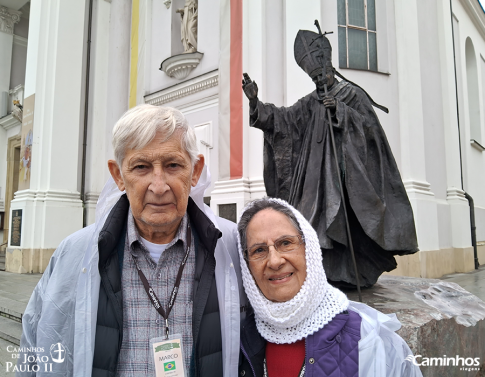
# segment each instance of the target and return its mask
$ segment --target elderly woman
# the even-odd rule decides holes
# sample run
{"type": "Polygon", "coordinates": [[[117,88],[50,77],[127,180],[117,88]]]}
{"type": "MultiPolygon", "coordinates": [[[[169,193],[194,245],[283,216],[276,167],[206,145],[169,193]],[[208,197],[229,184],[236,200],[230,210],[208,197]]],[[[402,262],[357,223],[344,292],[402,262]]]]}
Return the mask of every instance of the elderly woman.
{"type": "Polygon", "coordinates": [[[300,376],[378,376],[422,376],[419,367],[404,359],[412,353],[408,346],[394,331],[400,328],[400,324],[396,317],[385,315],[363,304],[350,302],[344,293],[328,284],[322,262],[322,256],[316,232],[300,213],[283,200],[264,198],[250,203],[243,212],[238,225],[239,249],[244,287],[252,306],[241,328],[241,349],[243,356],[239,367],[241,376],[295,377],[300,376]]]}

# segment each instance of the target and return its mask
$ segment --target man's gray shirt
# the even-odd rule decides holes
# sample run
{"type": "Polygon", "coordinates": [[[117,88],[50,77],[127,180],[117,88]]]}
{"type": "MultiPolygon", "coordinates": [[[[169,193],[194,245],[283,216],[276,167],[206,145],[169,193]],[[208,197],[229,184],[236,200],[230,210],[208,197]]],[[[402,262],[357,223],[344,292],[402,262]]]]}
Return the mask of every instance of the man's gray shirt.
{"type": "MultiPolygon", "coordinates": [[[[122,272],[123,320],[123,339],[117,369],[117,376],[131,376],[154,375],[153,359],[153,352],[150,347],[150,338],[165,337],[165,322],[163,318],[154,307],[146,292],[137,272],[132,255],[136,258],[141,269],[166,312],[168,308],[168,303],[176,278],[180,266],[186,250],[186,238],[188,215],[184,216],[174,239],[170,242],[157,263],[152,259],[148,251],[142,243],[130,208],[127,221],[127,227],[122,272]]],[[[190,253],[185,266],[177,296],[168,320],[170,334],[182,334],[186,374],[189,372],[193,343],[192,324],[193,302],[193,291],[195,268],[195,246],[193,240],[190,253]]]]}

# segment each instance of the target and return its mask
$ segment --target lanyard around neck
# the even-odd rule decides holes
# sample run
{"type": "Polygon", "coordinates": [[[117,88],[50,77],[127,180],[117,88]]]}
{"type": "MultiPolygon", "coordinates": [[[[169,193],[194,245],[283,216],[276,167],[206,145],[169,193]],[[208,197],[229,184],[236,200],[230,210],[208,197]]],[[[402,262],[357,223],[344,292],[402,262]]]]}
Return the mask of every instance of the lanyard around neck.
{"type": "Polygon", "coordinates": [[[185,266],[190,252],[191,242],[191,231],[188,219],[187,222],[187,231],[186,235],[187,243],[186,252],[179,268],[175,284],[172,291],[166,313],[154,291],[148,282],[146,277],[141,270],[138,264],[137,260],[133,254],[132,255],[133,260],[137,269],[138,274],[142,282],[148,297],[159,314],[164,318],[166,327],[166,338],[168,339],[169,330],[168,323],[168,318],[171,311],[174,305],[176,299],[180,284],[182,276],[183,271],[185,266]]]}

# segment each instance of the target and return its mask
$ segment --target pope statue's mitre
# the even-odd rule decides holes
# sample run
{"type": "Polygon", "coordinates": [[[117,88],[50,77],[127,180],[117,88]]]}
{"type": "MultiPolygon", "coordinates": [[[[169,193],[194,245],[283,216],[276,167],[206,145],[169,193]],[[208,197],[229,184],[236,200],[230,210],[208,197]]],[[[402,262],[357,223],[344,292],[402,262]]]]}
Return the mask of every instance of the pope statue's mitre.
{"type": "Polygon", "coordinates": [[[332,49],[329,41],[325,36],[308,30],[299,30],[295,39],[294,48],[294,53],[295,59],[298,65],[312,78],[323,72],[323,66],[331,66],[331,57],[332,49]]]}

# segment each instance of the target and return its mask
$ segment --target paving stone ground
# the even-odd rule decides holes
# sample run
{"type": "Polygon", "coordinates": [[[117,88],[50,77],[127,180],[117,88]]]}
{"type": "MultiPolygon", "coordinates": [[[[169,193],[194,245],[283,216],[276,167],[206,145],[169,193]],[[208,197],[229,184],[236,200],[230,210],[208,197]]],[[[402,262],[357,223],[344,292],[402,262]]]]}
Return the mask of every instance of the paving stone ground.
{"type": "Polygon", "coordinates": [[[26,307],[32,293],[35,287],[42,276],[42,274],[18,274],[2,271],[0,271],[0,312],[5,312],[6,309],[8,313],[14,315],[23,313],[26,307]]]}
{"type": "Polygon", "coordinates": [[[478,270],[476,270],[466,273],[458,273],[444,276],[440,280],[455,282],[456,283],[466,290],[478,297],[483,301],[485,301],[485,265],[481,265],[478,270]]]}

